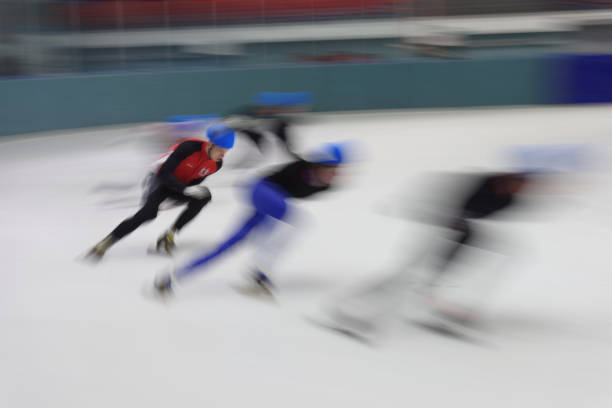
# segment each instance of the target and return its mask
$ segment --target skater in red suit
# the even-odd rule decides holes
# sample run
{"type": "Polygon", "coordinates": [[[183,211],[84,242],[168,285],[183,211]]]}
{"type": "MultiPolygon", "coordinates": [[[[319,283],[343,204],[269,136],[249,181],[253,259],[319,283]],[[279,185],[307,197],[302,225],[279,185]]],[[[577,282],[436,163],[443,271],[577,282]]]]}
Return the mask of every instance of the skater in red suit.
{"type": "Polygon", "coordinates": [[[160,164],[156,172],[149,178],[143,206],[138,212],[118,225],[112,232],[92,248],[87,257],[98,261],[112,245],[135,230],[141,225],[156,218],[161,203],[168,199],[186,205],[185,209],[179,216],[174,223],[157,241],[156,250],[171,253],[175,246],[174,240],[175,234],[194,218],[211,199],[211,194],[208,188],[200,184],[205,178],[218,171],[222,165],[222,160],[227,151],[234,146],[234,130],[222,124],[214,124],[207,129],[207,136],[210,142],[194,139],[190,139],[176,145],[165,155],[160,160],[160,164]]]}

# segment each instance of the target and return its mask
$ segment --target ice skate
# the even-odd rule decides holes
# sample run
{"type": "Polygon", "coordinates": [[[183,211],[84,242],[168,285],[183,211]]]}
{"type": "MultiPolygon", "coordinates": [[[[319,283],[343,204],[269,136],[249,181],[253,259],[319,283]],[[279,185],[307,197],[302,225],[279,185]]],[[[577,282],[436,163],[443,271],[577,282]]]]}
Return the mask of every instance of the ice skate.
{"type": "Polygon", "coordinates": [[[237,286],[236,290],[242,294],[250,296],[262,298],[262,299],[275,300],[274,291],[274,285],[267,275],[260,271],[255,270],[248,276],[248,280],[245,284],[237,286]]]}
{"type": "Polygon", "coordinates": [[[160,298],[164,298],[168,296],[173,294],[173,287],[175,286],[176,280],[173,271],[166,271],[161,273],[156,276],[153,285],[155,295],[160,298]]]}
{"type": "Polygon", "coordinates": [[[316,316],[306,318],[309,322],[319,327],[369,345],[374,345],[380,334],[379,322],[370,316],[347,310],[345,307],[338,306],[320,313],[316,316]]]}
{"type": "Polygon", "coordinates": [[[95,263],[101,261],[105,254],[108,249],[115,241],[113,237],[110,234],[88,251],[84,258],[85,261],[89,261],[95,263]]]}
{"type": "Polygon", "coordinates": [[[175,235],[175,231],[169,230],[157,239],[155,247],[155,251],[160,254],[172,255],[176,247],[175,241],[174,239],[175,235]]]}

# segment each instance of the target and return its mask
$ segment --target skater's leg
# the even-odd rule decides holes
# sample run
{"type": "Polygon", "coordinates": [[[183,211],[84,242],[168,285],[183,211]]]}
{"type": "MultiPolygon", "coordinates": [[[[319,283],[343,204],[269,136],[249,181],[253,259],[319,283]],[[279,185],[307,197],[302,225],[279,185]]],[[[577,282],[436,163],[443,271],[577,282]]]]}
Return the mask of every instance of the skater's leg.
{"type": "Polygon", "coordinates": [[[196,272],[198,268],[210,262],[244,239],[251,231],[265,219],[266,215],[259,213],[255,213],[242,224],[239,229],[213,251],[193,261],[184,267],[175,271],[175,278],[179,280],[196,272]]]}
{"type": "Polygon", "coordinates": [[[263,222],[268,216],[282,221],[287,212],[287,206],[282,193],[273,185],[265,181],[261,181],[252,186],[250,197],[251,203],[255,210],[254,214],[245,221],[235,233],[222,243],[213,251],[194,261],[182,268],[178,269],[175,273],[177,279],[181,279],[186,276],[192,274],[195,270],[211,261],[226,251],[245,238],[252,230],[263,222]]]}
{"type": "Polygon", "coordinates": [[[168,193],[165,189],[160,187],[154,190],[150,193],[141,209],[135,214],[118,225],[111,233],[92,248],[87,256],[98,259],[102,258],[106,251],[115,243],[135,230],[145,222],[153,220],[157,215],[159,205],[168,197],[168,193]]]}
{"type": "Polygon", "coordinates": [[[455,234],[449,246],[441,250],[437,262],[434,266],[433,274],[431,282],[435,282],[448,268],[452,262],[454,262],[461,251],[466,245],[470,245],[473,241],[473,231],[468,221],[464,219],[456,220],[451,227],[451,231],[455,234]]]}
{"type": "Polygon", "coordinates": [[[164,250],[166,253],[171,254],[175,247],[175,234],[177,233],[198,214],[207,203],[212,199],[208,197],[202,199],[190,198],[181,196],[179,197],[173,197],[179,202],[187,201],[187,205],[170,229],[163,233],[158,239],[156,243],[156,250],[159,251],[164,250]]]}
{"type": "Polygon", "coordinates": [[[253,254],[253,271],[256,277],[264,276],[269,280],[270,274],[274,272],[274,268],[284,251],[291,242],[295,234],[295,227],[288,223],[278,221],[268,217],[262,227],[258,229],[258,234],[253,240],[254,253],[253,254]]]}
{"type": "Polygon", "coordinates": [[[171,229],[178,232],[188,223],[199,214],[199,213],[210,201],[212,197],[207,197],[203,199],[197,199],[193,198],[189,200],[187,206],[183,212],[179,216],[176,220],[171,229]]]}
{"type": "Polygon", "coordinates": [[[135,230],[144,223],[155,219],[157,215],[159,206],[168,196],[168,192],[163,188],[158,188],[151,193],[148,197],[142,208],[133,216],[125,220],[116,227],[110,234],[116,241],[121,239],[135,230]]]}

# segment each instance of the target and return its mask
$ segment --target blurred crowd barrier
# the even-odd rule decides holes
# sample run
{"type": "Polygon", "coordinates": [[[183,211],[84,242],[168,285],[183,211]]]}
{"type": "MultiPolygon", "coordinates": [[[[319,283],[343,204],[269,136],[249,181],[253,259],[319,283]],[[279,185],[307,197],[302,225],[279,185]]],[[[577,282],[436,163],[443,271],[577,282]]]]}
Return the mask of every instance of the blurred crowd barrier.
{"type": "Polygon", "coordinates": [[[606,50],[612,34],[612,0],[606,0],[254,0],[1,0],[0,5],[0,77],[64,73],[188,69],[206,67],[243,67],[297,64],[363,63],[424,58],[447,58],[456,59],[583,51],[594,53],[606,50]]]}
{"type": "Polygon", "coordinates": [[[156,121],[169,115],[227,113],[246,103],[258,92],[286,92],[309,91],[314,97],[313,112],[381,109],[438,108],[612,102],[612,0],[567,1],[547,0],[257,0],[85,0],[0,0],[0,104],[0,135],[80,127],[156,121]]]}

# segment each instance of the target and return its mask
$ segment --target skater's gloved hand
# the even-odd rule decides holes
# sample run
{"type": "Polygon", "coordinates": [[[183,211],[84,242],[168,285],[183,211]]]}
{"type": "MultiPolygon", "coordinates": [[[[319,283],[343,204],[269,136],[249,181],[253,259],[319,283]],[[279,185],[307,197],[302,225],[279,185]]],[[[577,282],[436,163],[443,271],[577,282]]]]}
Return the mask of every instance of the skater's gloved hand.
{"type": "Polygon", "coordinates": [[[184,189],[183,192],[184,195],[195,198],[200,200],[205,199],[210,199],[211,197],[211,193],[209,189],[205,186],[201,185],[197,185],[193,186],[189,186],[184,189]]]}

